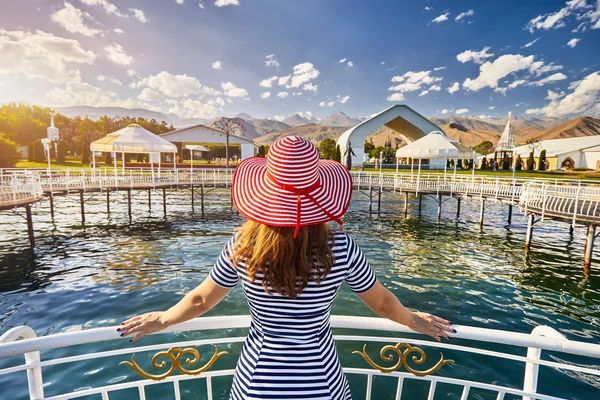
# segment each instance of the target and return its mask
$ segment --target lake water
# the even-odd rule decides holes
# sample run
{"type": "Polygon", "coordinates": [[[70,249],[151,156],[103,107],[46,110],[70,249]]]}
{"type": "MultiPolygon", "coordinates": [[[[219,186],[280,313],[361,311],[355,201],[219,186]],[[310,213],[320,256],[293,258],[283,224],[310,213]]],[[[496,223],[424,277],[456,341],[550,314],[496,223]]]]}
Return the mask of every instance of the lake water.
{"type": "MultiPolygon", "coordinates": [[[[232,231],[244,221],[230,210],[227,193],[223,190],[207,194],[206,219],[192,216],[188,191],[170,192],[167,218],[163,218],[161,198],[155,192],[150,213],[146,192],[135,195],[131,224],[128,217],[125,197],[112,193],[111,215],[106,215],[104,195],[94,195],[86,205],[86,225],[81,224],[78,195],[56,198],[56,217],[51,221],[47,201],[38,205],[34,212],[37,245],[33,251],[28,249],[25,220],[6,211],[0,215],[0,332],[19,325],[29,325],[41,335],[114,325],[135,314],[167,308],[204,279],[232,231]]],[[[524,251],[525,218],[516,211],[511,226],[505,228],[507,205],[488,205],[483,232],[478,229],[478,202],[463,201],[460,220],[455,219],[456,201],[446,201],[441,222],[435,222],[436,206],[432,200],[424,200],[422,217],[417,217],[413,198],[408,218],[404,219],[402,200],[391,193],[384,195],[381,216],[369,216],[367,196],[356,192],[343,228],[361,245],[383,284],[395,293],[407,307],[437,314],[459,324],[528,333],[539,324],[550,325],[571,339],[600,344],[600,266],[594,263],[588,276],[583,273],[584,229],[576,229],[572,237],[566,224],[547,221],[536,226],[531,252],[524,251]]],[[[46,396],[87,387],[132,380],[138,376],[118,362],[128,358],[123,356],[104,360],[92,360],[44,370],[46,396]]],[[[442,375],[523,387],[523,364],[444,350],[444,356],[457,362],[440,370],[442,375]]],[[[573,399],[600,399],[600,383],[593,379],[584,380],[547,368],[541,368],[539,391],[573,399]]],[[[25,373],[0,376],[0,399],[28,399],[25,373]]],[[[373,316],[371,312],[344,286],[334,305],[333,314],[373,316]]],[[[208,315],[228,315],[249,313],[239,286],[208,315]]],[[[389,378],[375,378],[373,399],[393,399],[396,381],[389,378]]],[[[367,366],[350,351],[361,349],[363,343],[342,343],[338,348],[344,366],[367,366]]],[[[182,383],[182,399],[205,399],[205,383],[199,379],[182,383]]],[[[173,399],[172,386],[164,384],[149,389],[147,399],[173,399]]],[[[158,343],[163,340],[200,338],[200,333],[147,337],[140,344],[158,343]]],[[[234,367],[241,345],[231,344],[230,355],[218,361],[216,368],[234,367]]],[[[426,398],[422,382],[412,382],[403,400],[426,398]]],[[[226,398],[231,378],[215,379],[215,399],[226,398]]],[[[364,399],[364,377],[349,377],[355,399],[364,399]]],[[[85,351],[121,348],[129,343],[122,341],[79,347],[85,351]]],[[[460,399],[458,390],[441,385],[435,399],[460,399]]],[[[477,391],[468,399],[496,399],[489,392],[477,391]]],[[[111,394],[111,399],[130,399],[136,393],[111,394]]],[[[0,360],[0,368],[16,364],[16,359],[0,360]]],[[[73,353],[60,349],[45,354],[60,356],[73,353]]],[[[223,332],[206,332],[201,337],[221,337],[223,332]]],[[[429,347],[429,358],[436,359],[440,351],[429,347]]],[[[381,346],[371,344],[372,355],[381,346]]],[[[561,355],[559,359],[577,360],[561,355]]],[[[243,335],[243,331],[225,333],[243,335]]]]}

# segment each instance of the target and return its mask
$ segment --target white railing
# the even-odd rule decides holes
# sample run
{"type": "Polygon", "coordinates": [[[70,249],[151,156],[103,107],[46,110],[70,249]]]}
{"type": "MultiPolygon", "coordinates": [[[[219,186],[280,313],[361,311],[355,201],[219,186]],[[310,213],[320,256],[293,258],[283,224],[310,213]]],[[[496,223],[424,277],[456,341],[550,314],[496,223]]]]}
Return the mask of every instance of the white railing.
{"type": "Polygon", "coordinates": [[[27,203],[32,203],[40,200],[43,195],[43,188],[38,179],[29,175],[14,175],[3,178],[0,182],[0,207],[8,206],[16,204],[27,203]]]}
{"type": "MultiPolygon", "coordinates": [[[[461,399],[467,399],[473,389],[482,389],[496,394],[499,400],[506,395],[522,396],[524,399],[558,400],[562,398],[551,393],[537,393],[538,372],[541,367],[554,369],[570,376],[579,376],[579,385],[587,385],[583,377],[598,379],[600,370],[596,364],[600,358],[600,345],[568,340],[561,334],[549,327],[536,327],[530,335],[467,326],[455,326],[457,333],[451,335],[451,340],[440,343],[402,335],[404,333],[414,333],[407,328],[381,318],[334,316],[330,319],[334,333],[336,328],[358,331],[356,335],[334,335],[337,342],[349,343],[343,347],[361,352],[363,344],[371,343],[367,347],[374,354],[378,345],[390,345],[396,349],[390,348],[385,354],[389,359],[372,358],[365,353],[365,356],[356,356],[356,362],[364,363],[365,367],[343,367],[346,374],[359,374],[367,377],[366,398],[370,400],[374,376],[393,376],[397,380],[397,393],[395,398],[399,400],[406,380],[421,380],[429,383],[428,400],[441,391],[437,384],[448,384],[462,394],[461,399]],[[519,382],[509,382],[506,387],[492,382],[469,380],[469,377],[454,373],[458,370],[445,366],[444,356],[437,351],[423,352],[423,359],[428,355],[441,368],[429,370],[425,377],[409,373],[410,367],[422,372],[425,368],[417,362],[422,347],[451,351],[456,365],[469,366],[469,354],[474,354],[504,363],[509,360],[523,364],[524,389],[516,388],[519,382]],[[586,364],[548,361],[541,358],[542,350],[586,357],[586,364]],[[501,348],[513,347],[527,350],[526,357],[515,353],[477,347],[484,342],[502,345],[501,348]],[[454,344],[454,338],[469,340],[468,344],[454,344]],[[395,365],[390,373],[380,369],[395,365]],[[369,368],[366,356],[375,364],[369,368]],[[369,330],[369,336],[362,335],[360,331],[369,330]]],[[[133,347],[124,344],[120,349],[41,359],[40,353],[48,350],[122,339],[116,331],[117,326],[37,337],[31,328],[24,326],[14,328],[0,336],[0,357],[24,357],[25,363],[0,369],[0,376],[14,376],[10,379],[18,379],[17,373],[26,371],[30,399],[73,399],[98,394],[103,400],[109,399],[111,394],[136,387],[140,399],[145,399],[146,388],[159,383],[173,384],[174,398],[180,399],[180,382],[189,379],[204,379],[207,387],[208,399],[212,399],[212,377],[232,375],[233,369],[211,369],[198,375],[172,374],[161,380],[141,379],[90,388],[90,383],[83,372],[80,377],[72,376],[78,387],[87,387],[73,392],[44,396],[43,370],[83,361],[98,360],[99,368],[108,368],[108,365],[102,366],[102,359],[123,355],[123,359],[128,360],[128,355],[179,347],[176,351],[187,353],[189,346],[221,345],[244,342],[244,337],[213,338],[133,347]]],[[[171,327],[164,332],[221,330],[249,327],[250,316],[224,316],[199,318],[171,327]]],[[[163,360],[170,360],[162,366],[163,370],[147,372],[152,368],[143,361],[140,368],[148,373],[164,372],[164,369],[175,368],[176,357],[164,357],[163,360]]],[[[196,367],[197,360],[181,367],[191,369],[196,367]]],[[[27,384],[23,378],[23,396],[25,396],[27,384]]],[[[217,359],[216,352],[206,365],[217,359]]],[[[235,360],[239,354],[230,354],[235,360]]],[[[125,365],[123,371],[129,371],[125,365]]],[[[546,385],[555,388],[556,385],[546,385]]]]}

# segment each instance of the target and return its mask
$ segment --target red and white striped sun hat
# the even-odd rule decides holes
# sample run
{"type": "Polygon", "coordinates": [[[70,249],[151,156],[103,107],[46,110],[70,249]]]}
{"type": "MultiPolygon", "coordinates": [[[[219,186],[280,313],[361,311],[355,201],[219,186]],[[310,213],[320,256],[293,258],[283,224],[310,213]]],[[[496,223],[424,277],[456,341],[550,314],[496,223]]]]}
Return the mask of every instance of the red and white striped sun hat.
{"type": "Polygon", "coordinates": [[[250,220],[271,226],[288,227],[296,227],[295,238],[300,227],[334,221],[342,225],[341,218],[348,209],[352,192],[352,179],[346,167],[335,161],[319,159],[319,154],[315,146],[309,141],[297,136],[288,136],[278,140],[271,147],[266,158],[260,157],[253,157],[243,160],[236,169],[233,180],[232,189],[233,202],[240,213],[250,220]]]}

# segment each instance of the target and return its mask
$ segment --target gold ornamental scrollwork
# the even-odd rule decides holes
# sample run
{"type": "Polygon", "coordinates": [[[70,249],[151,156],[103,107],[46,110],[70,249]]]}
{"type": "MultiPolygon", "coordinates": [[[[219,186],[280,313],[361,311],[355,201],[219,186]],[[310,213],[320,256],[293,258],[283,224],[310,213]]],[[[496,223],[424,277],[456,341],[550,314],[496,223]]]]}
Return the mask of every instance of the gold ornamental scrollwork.
{"type": "Polygon", "coordinates": [[[414,347],[406,343],[398,343],[395,345],[385,345],[380,351],[380,358],[387,363],[392,363],[397,356],[397,362],[393,365],[389,367],[384,367],[375,363],[367,353],[365,344],[362,352],[354,350],[352,354],[360,355],[372,368],[384,373],[389,373],[397,371],[403,367],[409,372],[416,376],[421,377],[434,374],[445,365],[454,363],[454,360],[448,360],[444,359],[443,354],[440,353],[440,359],[435,365],[428,369],[420,371],[413,368],[409,365],[409,361],[417,365],[423,365],[426,361],[426,355],[423,349],[418,347],[414,347]]]}
{"type": "Polygon", "coordinates": [[[187,375],[197,375],[208,370],[215,363],[217,359],[229,353],[226,351],[219,352],[216,345],[215,350],[213,355],[209,361],[201,367],[196,369],[187,369],[182,363],[182,358],[184,358],[184,364],[188,366],[192,366],[200,361],[200,355],[197,349],[191,348],[187,348],[183,349],[179,347],[173,347],[166,351],[162,351],[155,354],[152,358],[151,363],[153,368],[159,369],[168,368],[168,370],[159,374],[152,374],[144,371],[134,359],[135,354],[132,354],[131,361],[123,361],[120,363],[128,366],[138,374],[144,378],[154,380],[162,380],[172,375],[177,370],[181,373],[187,375]]]}

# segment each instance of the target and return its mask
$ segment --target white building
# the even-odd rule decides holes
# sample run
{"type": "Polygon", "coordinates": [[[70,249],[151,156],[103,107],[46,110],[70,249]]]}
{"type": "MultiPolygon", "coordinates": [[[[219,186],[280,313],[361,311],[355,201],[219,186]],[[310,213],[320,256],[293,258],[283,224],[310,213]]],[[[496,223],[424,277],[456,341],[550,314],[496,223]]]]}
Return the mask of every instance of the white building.
{"type": "Polygon", "coordinates": [[[520,156],[522,160],[522,167],[526,169],[526,162],[532,149],[534,150],[535,166],[537,170],[541,151],[546,150],[547,170],[553,170],[562,169],[585,168],[595,170],[600,170],[600,134],[593,136],[589,136],[573,138],[546,140],[539,142],[534,145],[526,145],[520,146],[515,149],[516,154],[520,156]]]}

